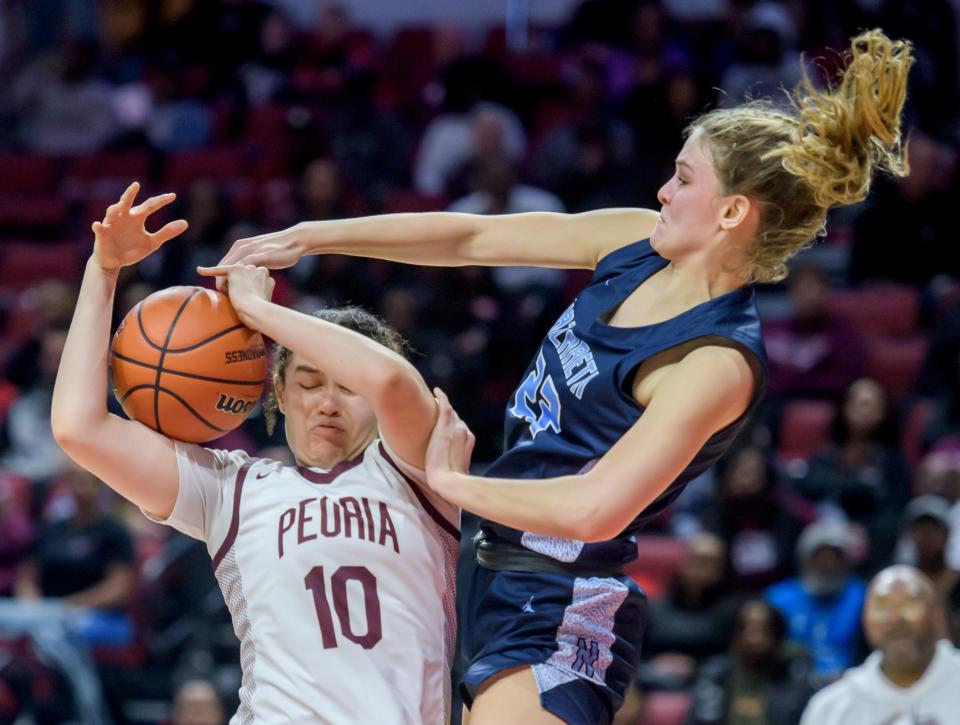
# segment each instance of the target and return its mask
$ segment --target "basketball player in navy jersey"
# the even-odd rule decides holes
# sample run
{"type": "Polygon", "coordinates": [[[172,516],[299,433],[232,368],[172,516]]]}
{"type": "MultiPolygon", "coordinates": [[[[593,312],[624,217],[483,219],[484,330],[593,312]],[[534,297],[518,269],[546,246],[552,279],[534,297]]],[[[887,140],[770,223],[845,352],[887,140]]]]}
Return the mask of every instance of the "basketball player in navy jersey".
{"type": "Polygon", "coordinates": [[[416,369],[401,354],[400,337],[371,315],[357,308],[326,310],[313,317],[270,302],[273,283],[265,269],[236,265],[225,272],[231,301],[242,322],[278,342],[269,413],[282,412],[287,441],[297,465],[176,441],[142,424],[107,413],[107,363],[114,291],[120,269],[138,262],[187,227],[180,219],[151,234],[145,227],[149,215],[174,200],[170,193],[133,205],[139,184],[133,184],[94,227],[95,244],[85,272],[54,389],[51,418],[54,436],[69,455],[154,519],[205,542],[241,645],[240,707],[230,723],[374,723],[443,725],[449,721],[451,701],[450,673],[455,637],[454,588],[458,511],[429,489],[422,468],[439,406],[416,369]]]}
{"type": "Polygon", "coordinates": [[[408,214],[299,224],[287,230],[236,242],[221,263],[289,267],[305,254],[338,253],[427,265],[525,265],[596,270],[591,281],[550,330],[507,407],[506,450],[482,478],[469,475],[462,463],[471,438],[444,398],[426,460],[428,482],[438,493],[481,518],[475,558],[459,610],[464,655],[470,663],[461,683],[470,723],[567,723],[589,725],[610,721],[634,672],[644,619],[644,596],[622,569],[635,556],[636,534],[645,521],[673,501],[687,482],[714,463],[746,424],[764,389],[765,359],[751,282],[782,279],[788,259],[822,231],[828,208],[864,199],[876,168],[903,175],[900,118],[912,56],[909,45],[872,30],[855,38],[843,80],[834,90],[818,91],[807,82],[798,87],[794,113],[760,102],[708,113],[691,123],[672,178],[658,191],[661,211],[614,209],[572,215],[537,213],[487,217],[447,213],[408,214]]]}

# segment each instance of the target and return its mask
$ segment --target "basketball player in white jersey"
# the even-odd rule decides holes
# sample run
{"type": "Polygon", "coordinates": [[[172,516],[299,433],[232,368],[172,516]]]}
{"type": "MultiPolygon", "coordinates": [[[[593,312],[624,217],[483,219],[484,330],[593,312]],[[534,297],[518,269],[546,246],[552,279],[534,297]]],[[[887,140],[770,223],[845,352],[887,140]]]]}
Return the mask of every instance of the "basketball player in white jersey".
{"type": "Polygon", "coordinates": [[[367,334],[270,303],[273,282],[265,270],[238,266],[229,270],[228,291],[242,322],[279,343],[274,391],[297,466],[176,442],[143,425],[106,413],[107,359],[113,298],[119,269],[138,262],[188,226],[180,219],[151,234],[143,226],[149,214],[174,200],[171,193],[132,206],[139,186],[134,183],[94,226],[95,240],[56,381],[52,409],[53,434],[68,454],[152,517],[206,542],[241,645],[242,680],[239,709],[230,723],[446,723],[450,715],[449,667],[454,637],[453,588],[458,512],[427,489],[422,471],[426,447],[437,416],[437,404],[416,369],[399,354],[370,336],[388,344],[400,338],[373,317],[353,307],[331,318],[367,334]]]}

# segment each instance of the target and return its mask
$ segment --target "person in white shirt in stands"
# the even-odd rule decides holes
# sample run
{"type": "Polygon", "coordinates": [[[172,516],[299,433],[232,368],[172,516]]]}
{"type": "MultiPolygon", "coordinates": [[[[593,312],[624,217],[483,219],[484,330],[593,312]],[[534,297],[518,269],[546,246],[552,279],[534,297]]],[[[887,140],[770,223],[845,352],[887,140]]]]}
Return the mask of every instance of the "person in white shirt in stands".
{"type": "Polygon", "coordinates": [[[132,206],[139,185],[133,184],[93,227],[95,238],[55,385],[51,418],[54,435],[67,454],[154,518],[206,542],[240,642],[243,675],[235,724],[311,723],[446,724],[450,714],[450,666],[455,635],[454,590],[458,511],[427,489],[422,469],[439,406],[417,371],[400,353],[399,337],[376,318],[355,307],[307,315],[270,303],[273,282],[266,269],[240,265],[227,268],[229,296],[242,322],[277,342],[270,412],[280,411],[296,466],[175,441],[139,423],[107,414],[107,364],[113,298],[119,269],[138,262],[188,226],[180,219],[151,234],[144,227],[148,215],[174,200],[171,193],[132,206]]]}
{"type": "Polygon", "coordinates": [[[867,636],[875,650],[861,666],[848,670],[839,680],[828,686],[812,698],[803,715],[800,725],[947,725],[960,721],[960,652],[945,638],[945,617],[930,580],[914,567],[899,565],[882,570],[871,582],[863,617],[867,636]]]}

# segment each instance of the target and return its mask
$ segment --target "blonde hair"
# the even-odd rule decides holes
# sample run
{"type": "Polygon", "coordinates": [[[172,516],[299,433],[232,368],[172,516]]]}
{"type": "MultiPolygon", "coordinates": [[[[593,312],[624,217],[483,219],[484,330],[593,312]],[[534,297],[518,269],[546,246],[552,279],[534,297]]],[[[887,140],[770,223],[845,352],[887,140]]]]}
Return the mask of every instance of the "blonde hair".
{"type": "Polygon", "coordinates": [[[853,204],[867,197],[875,169],[902,177],[908,173],[901,136],[901,113],[906,95],[907,76],[914,59],[909,41],[891,41],[881,30],[870,30],[853,38],[840,84],[819,91],[805,74],[791,95],[792,109],[781,110],[768,101],[751,101],[735,108],[713,110],[696,119],[686,130],[687,136],[701,132],[724,194],[743,194],[757,200],[760,209],[758,238],[748,254],[753,279],[765,283],[786,277],[786,261],[824,232],[827,210],[833,206],[853,204]]]}
{"type": "MultiPolygon", "coordinates": [[[[405,356],[409,350],[409,346],[399,333],[378,317],[358,306],[345,306],[336,308],[330,308],[314,312],[313,316],[331,323],[339,325],[364,335],[399,354],[405,356]]],[[[276,426],[279,410],[279,404],[276,393],[277,383],[284,381],[284,377],[290,358],[291,350],[276,344],[273,354],[271,377],[271,383],[264,406],[264,416],[268,435],[272,435],[276,426]]]]}

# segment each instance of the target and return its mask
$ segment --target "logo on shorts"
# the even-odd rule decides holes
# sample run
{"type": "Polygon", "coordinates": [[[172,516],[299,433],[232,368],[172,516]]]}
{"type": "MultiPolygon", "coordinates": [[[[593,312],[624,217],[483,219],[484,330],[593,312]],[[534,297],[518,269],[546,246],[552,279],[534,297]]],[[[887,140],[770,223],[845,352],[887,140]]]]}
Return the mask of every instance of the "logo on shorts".
{"type": "Polygon", "coordinates": [[[589,678],[593,678],[596,663],[599,658],[599,644],[594,640],[589,640],[589,647],[587,639],[580,637],[577,643],[577,655],[572,667],[576,671],[582,672],[589,678]]]}

